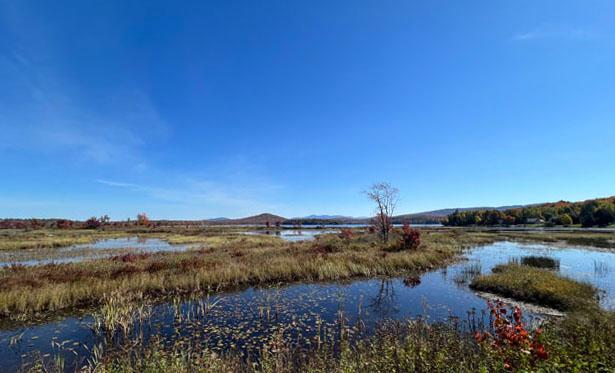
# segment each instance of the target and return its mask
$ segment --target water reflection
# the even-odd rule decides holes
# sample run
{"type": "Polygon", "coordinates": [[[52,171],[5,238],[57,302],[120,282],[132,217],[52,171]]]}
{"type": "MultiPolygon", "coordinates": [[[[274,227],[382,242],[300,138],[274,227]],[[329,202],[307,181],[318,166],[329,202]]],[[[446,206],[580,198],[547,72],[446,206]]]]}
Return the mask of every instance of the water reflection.
{"type": "Polygon", "coordinates": [[[293,242],[314,240],[318,235],[327,234],[332,234],[339,233],[339,230],[331,229],[302,229],[299,228],[295,229],[267,230],[262,230],[247,232],[244,234],[255,235],[274,235],[279,237],[287,241],[293,242]]]}
{"type": "Polygon", "coordinates": [[[399,311],[399,305],[394,284],[392,280],[388,279],[382,279],[377,292],[371,297],[370,296],[369,309],[379,318],[384,319],[393,318],[399,311]]]}

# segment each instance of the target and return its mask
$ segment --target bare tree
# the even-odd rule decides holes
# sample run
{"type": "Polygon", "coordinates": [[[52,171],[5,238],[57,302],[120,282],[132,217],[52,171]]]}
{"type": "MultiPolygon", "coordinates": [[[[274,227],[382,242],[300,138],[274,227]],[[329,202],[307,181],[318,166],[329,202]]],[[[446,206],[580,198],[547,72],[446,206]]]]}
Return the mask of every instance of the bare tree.
{"type": "Polygon", "coordinates": [[[392,227],[392,220],[393,214],[399,199],[399,190],[386,182],[373,184],[365,193],[368,197],[370,199],[376,203],[376,215],[374,219],[374,224],[379,235],[383,242],[387,242],[389,237],[389,233],[392,227]]]}

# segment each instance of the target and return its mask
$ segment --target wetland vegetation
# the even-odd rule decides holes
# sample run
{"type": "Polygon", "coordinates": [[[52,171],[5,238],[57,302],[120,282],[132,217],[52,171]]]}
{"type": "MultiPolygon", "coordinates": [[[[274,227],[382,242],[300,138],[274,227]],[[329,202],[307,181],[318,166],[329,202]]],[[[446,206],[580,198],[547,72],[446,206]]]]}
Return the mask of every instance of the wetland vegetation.
{"type": "MultiPolygon", "coordinates": [[[[490,292],[511,298],[538,304],[567,311],[596,306],[597,296],[597,291],[592,285],[573,280],[559,275],[549,270],[525,264],[508,263],[496,266],[491,270],[494,273],[475,277],[470,285],[473,289],[490,292]]],[[[536,264],[536,260],[529,260],[531,264],[536,264]]]]}
{"type": "MultiPolygon", "coordinates": [[[[254,234],[255,227],[225,228],[193,228],[137,227],[124,230],[33,230],[4,232],[14,246],[4,252],[37,252],[37,259],[70,253],[52,246],[49,241],[83,245],[80,250],[102,250],[106,257],[71,262],[8,266],[0,269],[0,354],[4,370],[60,371],[93,370],[102,372],[175,371],[251,371],[274,372],[309,371],[449,371],[452,365],[456,371],[548,370],[608,371],[614,367],[613,315],[615,288],[612,267],[611,234],[579,232],[506,232],[440,228],[391,228],[386,241],[366,227],[320,232],[309,240],[293,242],[283,239],[285,235],[254,234]],[[497,326],[483,296],[472,291],[470,287],[521,301],[523,330],[531,337],[520,339],[502,332],[500,316],[497,326]],[[170,243],[170,250],[149,250],[137,245],[155,239],[170,243]],[[529,302],[569,312],[565,317],[550,317],[551,310],[533,307],[529,302]],[[592,243],[603,248],[590,249],[592,243]]],[[[512,315],[517,308],[501,305],[508,310],[506,324],[516,328],[512,315]]]]}
{"type": "MultiPolygon", "coordinates": [[[[282,282],[339,280],[355,277],[396,276],[433,269],[451,259],[465,247],[494,241],[491,237],[481,234],[465,234],[457,232],[425,232],[420,250],[388,250],[397,243],[382,247],[372,234],[364,233],[345,240],[334,235],[325,236],[315,241],[290,243],[271,236],[231,235],[199,238],[202,246],[183,252],[127,254],[77,263],[49,264],[37,266],[14,265],[0,269],[0,315],[11,316],[53,311],[77,306],[96,305],[104,295],[114,290],[129,294],[144,294],[153,296],[191,293],[213,288],[231,289],[243,286],[260,285],[282,282]]],[[[190,236],[185,242],[195,242],[190,236]]]]}
{"type": "MultiPolygon", "coordinates": [[[[263,346],[259,363],[247,361],[239,356],[231,354],[219,354],[206,350],[167,349],[155,345],[142,351],[130,351],[102,361],[97,365],[98,371],[105,372],[223,372],[234,371],[257,372],[295,372],[299,371],[320,372],[456,372],[545,371],[610,372],[615,365],[615,318],[613,313],[596,312],[582,315],[574,314],[564,319],[551,322],[538,336],[534,331],[531,338],[518,338],[525,332],[524,328],[508,337],[484,339],[480,333],[454,323],[441,323],[431,324],[421,320],[402,322],[388,321],[378,327],[374,334],[353,344],[349,337],[357,328],[343,327],[339,330],[339,338],[326,339],[307,352],[290,348],[279,338],[263,346]]],[[[494,322],[484,327],[497,333],[498,326],[494,322]]],[[[500,329],[507,330],[514,321],[500,329]]]]}

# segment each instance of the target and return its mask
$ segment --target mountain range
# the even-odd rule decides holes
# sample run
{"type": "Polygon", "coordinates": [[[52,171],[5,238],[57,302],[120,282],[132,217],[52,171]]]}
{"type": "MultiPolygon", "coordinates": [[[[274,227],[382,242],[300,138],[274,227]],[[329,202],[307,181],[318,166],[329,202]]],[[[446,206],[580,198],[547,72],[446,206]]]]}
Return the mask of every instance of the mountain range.
{"type": "MultiPolygon", "coordinates": [[[[231,219],[222,217],[200,221],[207,224],[242,225],[276,225],[280,224],[291,225],[313,225],[336,224],[366,224],[370,222],[371,218],[367,217],[354,217],[341,215],[315,214],[290,219],[269,213],[264,213],[258,215],[235,219],[231,219]]],[[[511,205],[495,207],[476,207],[450,208],[407,214],[397,215],[393,217],[393,223],[396,224],[408,223],[413,224],[432,224],[441,223],[449,215],[457,211],[497,210],[502,211],[524,208],[548,208],[555,207],[559,205],[574,205],[581,206],[583,203],[592,202],[598,203],[606,201],[610,203],[615,200],[615,197],[599,198],[576,202],[571,202],[563,201],[521,205],[511,205]]]]}
{"type": "MultiPolygon", "coordinates": [[[[288,219],[287,218],[269,213],[264,213],[258,215],[235,219],[231,219],[223,217],[205,220],[210,224],[239,225],[247,225],[254,224],[261,225],[269,223],[271,225],[282,224],[364,224],[369,223],[371,218],[367,217],[355,217],[339,215],[316,214],[288,219]]],[[[524,207],[520,205],[512,206],[488,207],[451,208],[408,214],[394,216],[393,222],[397,224],[406,223],[412,223],[416,224],[427,223],[439,223],[448,215],[452,214],[455,210],[464,211],[487,210],[505,210],[513,208],[524,207]]]]}

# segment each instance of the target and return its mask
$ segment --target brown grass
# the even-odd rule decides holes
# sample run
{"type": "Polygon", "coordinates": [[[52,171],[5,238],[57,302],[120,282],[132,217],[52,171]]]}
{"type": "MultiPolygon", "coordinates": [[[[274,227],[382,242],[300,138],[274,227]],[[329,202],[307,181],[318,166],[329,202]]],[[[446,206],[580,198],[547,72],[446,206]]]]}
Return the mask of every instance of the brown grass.
{"type": "Polygon", "coordinates": [[[463,247],[492,241],[490,237],[477,234],[472,235],[446,232],[425,232],[422,246],[418,250],[385,253],[382,246],[369,234],[359,234],[350,242],[344,242],[334,235],[325,236],[313,242],[287,243],[277,238],[266,236],[232,236],[212,238],[209,248],[181,253],[161,253],[149,255],[131,255],[69,264],[54,264],[31,267],[13,267],[0,270],[0,315],[6,316],[58,310],[77,306],[96,305],[104,295],[116,290],[125,294],[142,293],[151,296],[197,292],[210,287],[230,288],[280,282],[338,280],[361,276],[395,276],[427,270],[443,264],[460,252],[463,247]]]}

